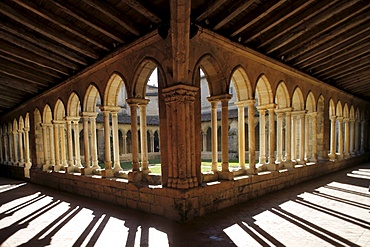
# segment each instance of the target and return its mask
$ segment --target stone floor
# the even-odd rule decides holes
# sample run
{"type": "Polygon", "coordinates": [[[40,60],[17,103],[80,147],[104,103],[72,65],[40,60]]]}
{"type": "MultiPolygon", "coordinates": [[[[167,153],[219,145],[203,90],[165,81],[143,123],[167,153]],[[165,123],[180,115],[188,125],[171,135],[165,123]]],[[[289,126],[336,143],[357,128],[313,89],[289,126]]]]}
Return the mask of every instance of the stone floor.
{"type": "Polygon", "coordinates": [[[0,177],[0,246],[151,246],[203,246],[317,246],[370,246],[370,163],[365,163],[277,192],[262,197],[192,221],[186,224],[175,223],[159,217],[77,196],[72,195],[16,180],[0,177]]]}

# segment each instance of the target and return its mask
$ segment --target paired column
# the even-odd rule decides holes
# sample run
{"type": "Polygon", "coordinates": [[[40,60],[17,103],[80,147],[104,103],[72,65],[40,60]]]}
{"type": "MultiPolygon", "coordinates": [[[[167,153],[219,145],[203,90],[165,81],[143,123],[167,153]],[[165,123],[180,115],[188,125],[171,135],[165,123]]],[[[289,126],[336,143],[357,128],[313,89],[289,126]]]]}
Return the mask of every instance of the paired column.
{"type": "Polygon", "coordinates": [[[141,99],[137,99],[133,98],[131,99],[127,99],[127,103],[128,103],[130,107],[131,117],[131,142],[132,162],[132,171],[134,172],[138,172],[139,170],[139,161],[138,140],[138,120],[137,109],[141,99]]]}
{"type": "Polygon", "coordinates": [[[238,137],[239,157],[239,164],[241,169],[245,170],[245,113],[244,109],[246,105],[246,102],[244,101],[239,101],[234,103],[238,108],[238,137]]]}
{"type": "Polygon", "coordinates": [[[361,140],[360,133],[360,121],[361,120],[357,119],[355,121],[355,153],[358,154],[360,153],[360,138],[361,140]]]}
{"type": "Polygon", "coordinates": [[[50,166],[55,166],[55,148],[54,137],[53,124],[49,124],[47,125],[48,131],[49,144],[50,160],[50,166]]]}
{"type": "Polygon", "coordinates": [[[265,120],[266,116],[265,117],[266,110],[264,106],[258,106],[257,108],[259,112],[259,137],[260,135],[259,142],[260,142],[259,145],[259,164],[263,165],[266,164],[266,148],[265,150],[266,144],[266,118],[265,120]]]}
{"type": "Polygon", "coordinates": [[[330,131],[330,151],[329,156],[330,160],[334,161],[336,157],[336,116],[330,116],[331,126],[330,131]]]}
{"type": "Polygon", "coordinates": [[[249,157],[249,165],[251,174],[257,174],[256,163],[256,152],[255,129],[255,125],[254,120],[255,122],[255,115],[254,117],[255,112],[254,108],[255,100],[249,100],[245,103],[247,103],[248,109],[248,131],[249,157]]]}
{"type": "Polygon", "coordinates": [[[360,141],[360,152],[363,153],[365,152],[365,120],[361,120],[360,125],[361,123],[360,138],[361,138],[360,141]]]}
{"type": "MultiPolygon", "coordinates": [[[[84,164],[85,172],[88,171],[87,169],[91,168],[90,161],[90,150],[89,145],[90,147],[89,138],[89,116],[87,113],[83,112],[81,118],[82,116],[83,124],[83,131],[84,149],[84,164]]],[[[87,174],[91,172],[88,172],[84,174],[87,174]]]]}
{"type": "MultiPolygon", "coordinates": [[[[120,107],[110,107],[109,106],[112,117],[112,127],[113,147],[113,156],[114,160],[113,167],[114,172],[117,172],[123,169],[121,167],[120,165],[119,148],[119,144],[118,125],[118,112],[120,109],[120,107]]],[[[106,106],[105,109],[107,108],[106,106]]]]}
{"type": "Polygon", "coordinates": [[[18,130],[18,138],[19,154],[19,166],[24,166],[24,156],[23,149],[24,151],[23,146],[23,135],[24,131],[22,130],[18,130]]]}
{"type": "Polygon", "coordinates": [[[214,99],[209,97],[208,100],[210,102],[211,106],[211,132],[212,152],[212,171],[216,172],[218,169],[218,153],[217,126],[217,110],[218,100],[214,99]]]}
{"type": "Polygon", "coordinates": [[[274,167],[270,167],[270,169],[275,170],[277,170],[277,168],[275,165],[275,113],[274,115],[275,108],[275,104],[270,104],[272,105],[268,105],[267,107],[269,114],[269,164],[273,166],[274,167]]]}
{"type": "Polygon", "coordinates": [[[299,136],[300,134],[299,152],[299,159],[298,163],[301,164],[305,164],[304,156],[305,152],[305,118],[306,112],[304,111],[300,111],[298,114],[298,118],[300,125],[300,131],[299,136]]]}
{"type": "Polygon", "coordinates": [[[338,159],[341,160],[344,158],[344,154],[343,156],[344,150],[344,146],[343,129],[343,117],[337,117],[338,125],[338,159]]]}
{"type": "Polygon", "coordinates": [[[350,155],[353,156],[355,155],[355,121],[354,119],[350,119],[350,155]]]}
{"type": "MultiPolygon", "coordinates": [[[[4,153],[3,153],[5,149],[4,144],[4,136],[2,132],[0,135],[0,160],[2,165],[4,162],[4,153]]],[[[1,126],[0,128],[2,128],[1,126]]]]}
{"type": "Polygon", "coordinates": [[[75,147],[74,153],[75,155],[74,164],[77,168],[81,168],[82,166],[81,162],[80,147],[80,140],[79,123],[79,119],[75,119],[71,122],[73,123],[74,135],[74,145],[75,143],[74,149],[75,147]]]}
{"type": "Polygon", "coordinates": [[[97,112],[92,112],[88,115],[90,115],[91,139],[91,150],[92,168],[94,169],[98,169],[102,168],[98,165],[98,160],[97,145],[96,126],[96,122],[97,112]]]}
{"type": "Polygon", "coordinates": [[[148,152],[147,133],[147,129],[146,112],[146,108],[149,101],[148,99],[144,99],[139,103],[140,113],[140,128],[141,148],[141,155],[142,171],[145,173],[143,174],[147,174],[151,171],[149,171],[148,152]]]}
{"type": "Polygon", "coordinates": [[[292,116],[291,118],[292,112],[292,108],[286,108],[285,115],[285,126],[286,130],[285,131],[285,164],[288,168],[292,168],[293,167],[292,160],[292,148],[291,144],[292,138],[292,126],[291,128],[292,120],[292,116]]]}
{"type": "Polygon", "coordinates": [[[42,129],[43,141],[43,145],[44,161],[44,165],[47,166],[51,163],[50,162],[49,153],[47,148],[49,145],[48,141],[48,137],[47,132],[48,134],[48,129],[47,124],[41,124],[42,129]]]}
{"type": "Polygon", "coordinates": [[[13,155],[13,165],[17,164],[18,160],[18,154],[17,139],[17,134],[18,136],[17,130],[13,130],[12,135],[13,133],[13,146],[12,144],[13,152],[14,152],[13,155]]]}
{"type": "Polygon", "coordinates": [[[221,116],[221,122],[222,124],[221,129],[222,147],[221,145],[222,155],[222,172],[229,172],[229,161],[228,154],[229,150],[228,139],[228,126],[229,128],[228,119],[228,103],[232,96],[233,95],[225,95],[221,100],[222,109],[221,116]]]}
{"type": "Polygon", "coordinates": [[[276,163],[280,164],[283,160],[283,120],[285,109],[278,109],[274,112],[276,112],[277,118],[277,152],[276,163]]]}
{"type": "Polygon", "coordinates": [[[350,133],[349,118],[344,118],[344,158],[349,158],[350,156],[349,150],[350,148],[350,133]]]}
{"type": "Polygon", "coordinates": [[[202,141],[203,139],[202,146],[203,152],[206,152],[207,150],[207,133],[206,131],[202,131],[202,141]]]}
{"type": "Polygon", "coordinates": [[[312,123],[312,151],[311,160],[312,162],[316,162],[318,158],[318,152],[317,135],[317,118],[318,114],[317,112],[313,112],[311,113],[312,123]]]}

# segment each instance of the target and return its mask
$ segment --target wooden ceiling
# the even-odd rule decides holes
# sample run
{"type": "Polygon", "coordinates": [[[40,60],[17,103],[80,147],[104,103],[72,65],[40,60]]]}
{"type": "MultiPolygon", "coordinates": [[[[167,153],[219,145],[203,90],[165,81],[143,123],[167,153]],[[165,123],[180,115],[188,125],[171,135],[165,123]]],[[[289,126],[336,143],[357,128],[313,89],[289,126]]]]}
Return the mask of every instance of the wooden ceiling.
{"type": "MultiPolygon", "coordinates": [[[[170,22],[169,0],[156,0],[150,1],[136,0],[3,0],[0,3],[0,113],[6,112],[67,79],[117,49],[170,22]]],[[[193,23],[215,32],[229,39],[289,65],[329,84],[369,101],[370,97],[370,0],[365,0],[193,0],[191,18],[193,23]]]]}

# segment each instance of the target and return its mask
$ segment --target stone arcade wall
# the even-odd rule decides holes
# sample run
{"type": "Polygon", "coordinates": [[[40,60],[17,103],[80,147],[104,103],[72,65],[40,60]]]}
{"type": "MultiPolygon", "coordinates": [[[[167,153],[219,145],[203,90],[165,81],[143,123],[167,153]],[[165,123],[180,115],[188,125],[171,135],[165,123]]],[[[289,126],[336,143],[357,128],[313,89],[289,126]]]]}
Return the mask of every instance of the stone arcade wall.
{"type": "MultiPolygon", "coordinates": [[[[369,155],[365,154],[360,157],[356,157],[336,162],[327,161],[323,163],[309,165],[299,166],[291,170],[269,171],[261,172],[257,175],[247,175],[235,177],[232,181],[222,180],[213,182],[205,183],[198,187],[186,190],[180,190],[153,185],[149,186],[140,183],[136,184],[129,182],[125,179],[115,178],[103,178],[100,176],[85,176],[78,174],[67,174],[63,172],[43,172],[37,168],[31,170],[31,179],[25,179],[36,184],[79,195],[158,215],[175,221],[184,222],[189,221],[197,217],[206,215],[224,208],[244,202],[256,197],[316,178],[317,177],[363,162],[369,159],[369,155]]],[[[23,172],[24,168],[15,166],[1,165],[0,169],[1,175],[20,179],[24,179],[23,172]]]]}

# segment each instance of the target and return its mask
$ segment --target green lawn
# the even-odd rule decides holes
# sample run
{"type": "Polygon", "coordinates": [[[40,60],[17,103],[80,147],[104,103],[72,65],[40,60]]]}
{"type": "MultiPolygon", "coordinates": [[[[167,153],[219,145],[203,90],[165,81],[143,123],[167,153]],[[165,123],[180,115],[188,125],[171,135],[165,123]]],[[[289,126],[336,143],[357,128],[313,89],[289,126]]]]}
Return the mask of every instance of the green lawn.
{"type": "MultiPolygon", "coordinates": [[[[149,160],[149,168],[152,174],[161,174],[161,168],[160,159],[151,159],[153,160],[149,160]]],[[[204,159],[203,161],[202,159],[201,170],[203,172],[207,172],[211,171],[212,165],[212,161],[210,160],[204,159]]],[[[121,166],[124,171],[130,171],[132,167],[132,163],[130,162],[121,162],[121,166]]],[[[239,168],[239,161],[237,160],[230,160],[229,163],[229,168],[231,169],[235,168],[239,168]]],[[[218,170],[221,170],[221,162],[219,162],[218,166],[218,170]]],[[[104,163],[101,164],[98,164],[102,167],[101,168],[105,167],[104,163]]]]}

